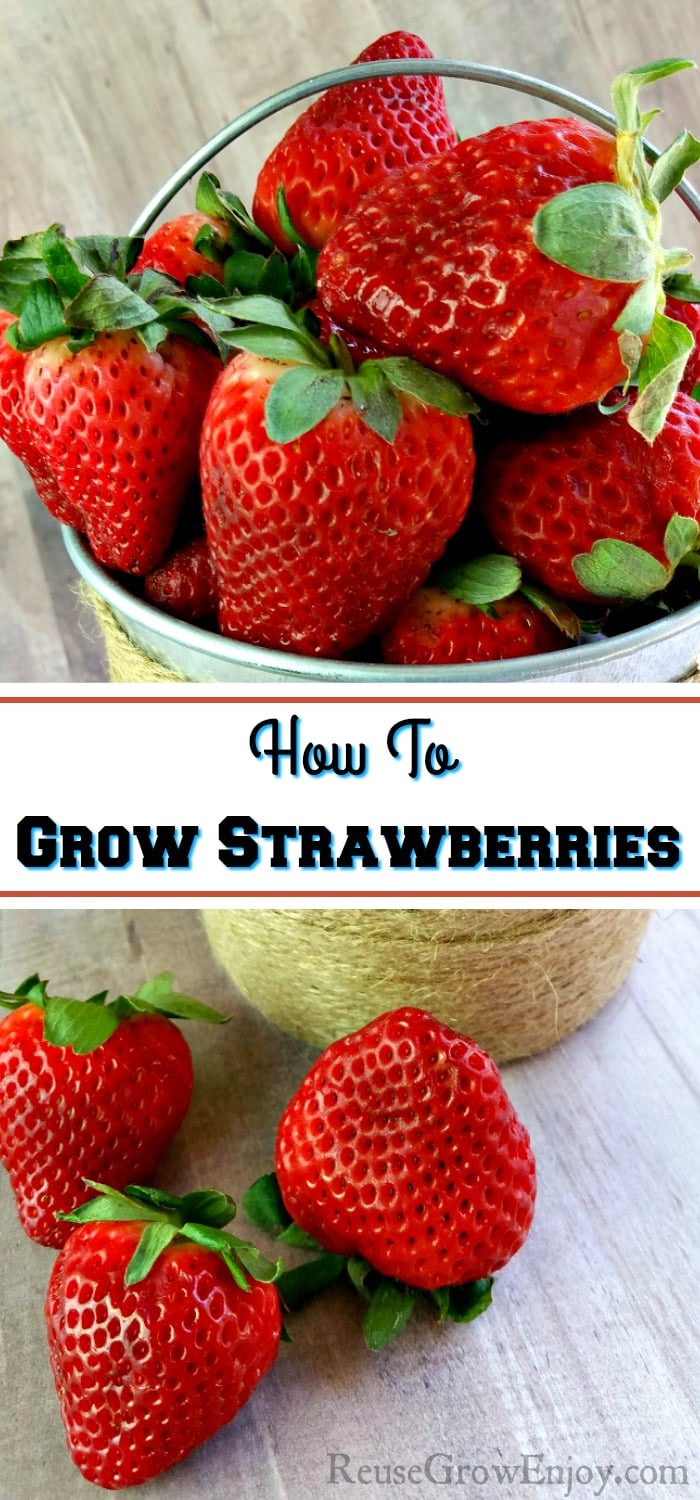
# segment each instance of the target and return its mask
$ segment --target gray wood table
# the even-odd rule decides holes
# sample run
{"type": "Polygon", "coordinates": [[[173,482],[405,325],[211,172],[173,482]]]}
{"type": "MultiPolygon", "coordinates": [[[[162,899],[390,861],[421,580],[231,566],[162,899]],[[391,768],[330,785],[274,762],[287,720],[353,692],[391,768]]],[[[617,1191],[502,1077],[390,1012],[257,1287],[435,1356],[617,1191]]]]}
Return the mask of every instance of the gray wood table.
{"type": "MultiPolygon", "coordinates": [[[[244,108],[288,83],[349,61],[382,31],[404,27],[424,34],[436,54],[498,64],[555,81],[606,105],[612,76],[624,68],[660,56],[700,54],[700,21],[697,6],[662,11],[654,0],[620,8],[605,0],[529,0],[495,0],[470,6],[451,0],[427,8],[423,0],[354,0],[351,6],[324,0],[188,0],[121,0],[119,6],[87,0],[4,0],[0,12],[0,241],[60,219],[73,232],[124,231],[154,190],[196,146],[244,108]]],[[[4,449],[0,454],[0,681],[92,681],[106,678],[104,658],[94,627],[78,609],[72,572],[65,558],[58,528],[43,512],[16,463],[4,449]]],[[[463,135],[506,120],[544,112],[535,102],[484,87],[449,84],[448,95],[454,120],[463,135]]],[[[653,100],[666,110],[654,133],[662,145],[687,124],[700,132],[697,76],[686,74],[660,85],[653,100]]],[[[235,146],[219,164],[227,183],[249,199],[259,166],[282,129],[278,118],[235,146]]],[[[689,242],[689,217],[683,210],[670,216],[670,243],[689,242]]]]}
{"type": "MultiPolygon", "coordinates": [[[[234,1424],[144,1492],[156,1500],[316,1500],[335,1495],[486,1495],[490,1499],[532,1493],[521,1477],[498,1483],[493,1466],[519,1467],[530,1454],[530,1484],[550,1466],[579,1468],[585,1479],[570,1489],[572,1496],[700,1495],[695,1337],[698,1272],[697,1168],[700,916],[682,910],[654,917],[631,980],[599,1017],[551,1053],[507,1068],[507,1085],[534,1138],[541,1189],[535,1225],[525,1248],[498,1279],[493,1308],[472,1326],[437,1329],[426,1320],[415,1323],[381,1356],[364,1351],[354,1299],[337,1288],[291,1320],[294,1339],[234,1424]],[[393,1488],[382,1482],[383,1466],[419,1465],[439,1453],[470,1469],[461,1486],[422,1481],[393,1488]],[[677,1466],[677,1489],[649,1481],[664,1466],[677,1466]],[[613,1469],[604,1488],[598,1475],[585,1482],[586,1465],[613,1469]],[[379,1465],[379,1479],[357,1480],[361,1464],[379,1465]],[[646,1471],[647,1481],[624,1479],[629,1466],[646,1471]],[[332,1454],[348,1456],[336,1462],[336,1485],[330,1485],[332,1454]]],[[[238,1196],[255,1176],[269,1168],[277,1118],[310,1062],[311,1053],[271,1028],[240,1002],[212,960],[196,915],[183,913],[29,912],[0,912],[0,985],[9,989],[34,968],[51,977],[55,992],[86,994],[108,985],[124,989],[169,966],[182,987],[235,1014],[224,1031],[190,1028],[198,1079],[193,1107],[162,1170],[160,1184],[177,1192],[214,1184],[238,1196]]],[[[67,1457],[45,1349],[41,1309],[53,1253],[28,1242],[18,1227],[7,1179],[0,1180],[0,1500],[86,1500],[92,1492],[67,1457]]],[[[567,1497],[566,1483],[536,1490],[548,1497],[567,1497]]],[[[447,1460],[434,1459],[433,1475],[447,1472],[447,1460]]]]}

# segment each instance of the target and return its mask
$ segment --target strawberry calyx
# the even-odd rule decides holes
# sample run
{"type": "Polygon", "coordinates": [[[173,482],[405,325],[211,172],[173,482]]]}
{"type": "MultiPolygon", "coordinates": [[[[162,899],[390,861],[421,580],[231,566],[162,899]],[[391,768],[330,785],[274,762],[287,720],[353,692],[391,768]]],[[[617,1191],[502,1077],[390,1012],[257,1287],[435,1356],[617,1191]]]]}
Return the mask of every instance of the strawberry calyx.
{"type": "Polygon", "coordinates": [[[293,254],[285,255],[255,222],[240,198],[222,187],[218,178],[212,172],[204,172],[199,180],[195,202],[198,211],[218,220],[227,227],[225,237],[209,224],[202,226],[194,240],[194,249],[223,267],[223,284],[215,277],[200,276],[188,278],[187,289],[196,295],[216,300],[238,292],[242,295],[262,294],[278,298],[297,308],[315,294],[317,253],[305,243],[293,226],[282,187],[278,195],[278,211],[287,237],[294,247],[293,254]]]}
{"type": "Polygon", "coordinates": [[[557,195],[539,209],[532,224],[535,244],[549,259],[589,278],[637,285],[614,325],[629,383],[635,383],[638,397],[629,410],[628,421],[650,444],[661,430],[693,347],[693,336],[685,326],[664,313],[666,294],[693,260],[692,252],[681,248],[664,249],[660,239],[662,227],[661,204],[680,183],[687,168],[700,159],[700,141],[684,130],[649,168],[644,149],[644,132],[659,111],[640,112],[638,101],[640,88],[695,65],[690,59],[671,58],[644,65],[617,76],[612,85],[612,99],[616,122],[616,181],[585,184],[557,195]]]}
{"type": "Polygon", "coordinates": [[[270,1173],[259,1178],[244,1194],[242,1204],[248,1219],[258,1228],[276,1236],[279,1241],[291,1248],[318,1252],[313,1259],[283,1272],[276,1283],[286,1310],[296,1311],[309,1299],[330,1285],[346,1279],[367,1305],[362,1325],[365,1342],[372,1351],[382,1350],[401,1331],[418,1308],[428,1306],[440,1321],[471,1322],[491,1305],[494,1277],[487,1277],[459,1285],[427,1290],[414,1287],[376,1271],[364,1257],[336,1254],[325,1250],[319,1242],[296,1224],[284,1205],[276,1174],[270,1173]]]}
{"type": "Polygon", "coordinates": [[[342,399],[349,399],[365,424],[385,440],[393,443],[402,417],[401,395],[412,397],[449,415],[464,417],[478,413],[478,406],[470,394],[454,382],[406,357],[365,360],[356,368],[346,345],[336,333],[326,346],[310,330],[305,308],[295,313],[285,303],[271,297],[254,295],[249,297],[231,297],[212,305],[221,313],[241,324],[221,333],[223,344],[290,366],[273,384],[266,399],[265,422],[268,438],[282,444],[293,441],[316,427],[342,399]]]}
{"type": "Polygon", "coordinates": [[[700,281],[689,273],[679,272],[665,279],[664,286],[665,292],[680,301],[686,301],[693,304],[700,303],[700,281]]]}
{"type": "Polygon", "coordinates": [[[496,617],[495,604],[519,594],[539,610],[571,639],[578,639],[581,633],[581,622],[573,610],[539,587],[524,580],[520,566],[516,560],[504,554],[490,554],[471,559],[436,574],[431,581],[439,589],[458,601],[478,609],[491,618],[496,617]]]}
{"type": "Polygon", "coordinates": [[[588,554],[577,554],[572,563],[573,570],[578,581],[588,592],[599,597],[628,602],[639,602],[665,590],[680,565],[700,569],[700,525],[693,519],[675,513],[668,524],[664,536],[665,564],[644,549],[622,540],[607,537],[597,540],[588,554]]]}
{"type": "Polygon", "coordinates": [[[17,319],[4,333],[13,347],[24,354],[56,338],[66,338],[72,354],[90,345],[101,333],[132,329],[150,352],[167,339],[174,334],[209,347],[212,341],[223,359],[228,351],[219,343],[220,328],[230,326],[166,275],[150,269],[134,274],[131,270],[143,245],[142,238],[95,236],[70,239],[61,227],[55,223],[46,230],[7,243],[0,258],[0,305],[17,319]]]}
{"type": "Polygon", "coordinates": [[[230,1019],[202,1002],[174,991],[171,973],[164,972],[144,984],[131,996],[119,995],[114,1001],[107,1003],[108,991],[104,990],[84,1000],[47,995],[48,982],[33,974],[11,993],[0,991],[0,1006],[13,1011],[27,1004],[36,1005],[44,1014],[44,1040],[57,1047],[70,1048],[78,1055],[87,1055],[105,1043],[123,1022],[138,1014],[159,1015],[170,1019],[202,1021],[211,1024],[223,1024],[230,1019]]]}
{"type": "Polygon", "coordinates": [[[235,1202],[228,1196],[214,1190],[195,1191],[180,1197],[155,1188],[128,1186],[124,1193],[89,1179],[84,1179],[86,1187],[94,1189],[97,1195],[69,1213],[57,1212],[58,1220],[78,1225],[99,1222],[143,1222],[143,1231],[125,1273],[125,1286],[132,1286],[145,1279],[161,1255],[177,1240],[184,1240],[216,1253],[221,1257],[235,1282],[244,1291],[249,1290],[248,1274],[259,1282],[275,1282],[284,1268],[282,1260],[270,1261],[252,1244],[229,1233],[225,1228],[234,1218],[237,1211],[235,1202]]]}

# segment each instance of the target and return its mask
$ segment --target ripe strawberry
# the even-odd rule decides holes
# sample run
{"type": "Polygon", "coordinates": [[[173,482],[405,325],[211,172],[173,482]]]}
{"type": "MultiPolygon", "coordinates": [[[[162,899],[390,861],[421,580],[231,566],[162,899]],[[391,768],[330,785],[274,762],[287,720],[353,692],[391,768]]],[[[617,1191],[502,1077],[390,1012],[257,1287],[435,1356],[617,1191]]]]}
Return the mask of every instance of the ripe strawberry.
{"type": "MultiPolygon", "coordinates": [[[[293,225],[309,246],[320,248],[368,190],[398,168],[407,168],[455,145],[457,137],[446,112],[443,88],[439,77],[404,76],[372,79],[331,89],[314,102],[293,124],[265,162],[257,182],[252,215],[263,230],[282,248],[289,251],[291,243],[280,222],[277,196],[282,188],[293,225]]],[[[387,59],[430,58],[434,55],[419,36],[399,31],[380,37],[354,60],[357,64],[387,59]]]]}
{"type": "MultiPolygon", "coordinates": [[[[431,1293],[443,1316],[472,1317],[488,1303],[491,1277],[522,1247],[531,1226],[535,1199],[535,1165],[527,1133],[508,1098],[495,1062],[479,1047],[421,1009],[405,1007],[390,1012],[329,1046],[313,1065],[279,1122],[276,1151],[276,1178],[262,1178],[243,1199],[248,1217],[268,1228],[287,1223],[281,1238],[290,1244],[323,1246],[326,1255],[302,1270],[311,1290],[316,1276],[348,1273],[355,1286],[371,1295],[368,1332],[372,1347],[380,1347],[387,1300],[400,1324],[410,1313],[418,1289],[431,1293]]],[[[280,1293],[290,1306],[302,1299],[304,1275],[292,1271],[280,1280],[280,1293]]]]}
{"type": "Polygon", "coordinates": [[[205,226],[210,226],[216,239],[225,242],[227,238],[227,225],[223,219],[216,219],[202,213],[196,212],[180,216],[161,225],[147,237],[134,267],[134,274],[150,268],[169,276],[183,286],[188,276],[210,276],[223,284],[224,268],[222,262],[204,255],[195,246],[196,237],[205,226]]]}
{"type": "Polygon", "coordinates": [[[463,519],[471,497],[474,463],[472,433],[466,414],[475,408],[464,392],[406,361],[365,362],[359,370],[332,368],[330,352],[304,330],[287,309],[262,297],[239,300],[239,315],[277,318],[279,327],[249,326],[223,337],[244,350],[223,372],[213,391],[202,430],[201,473],[205,525],[219,584],[219,623],[222,633],[283,650],[331,656],[341,656],[381,627],[426,575],[463,519]]]}
{"type": "Polygon", "coordinates": [[[206,538],[198,537],[180,548],[144,579],[144,595],[152,603],[169,614],[190,622],[216,618],[218,599],[218,585],[206,538]]]}
{"type": "Polygon", "coordinates": [[[642,598],[665,587],[671,571],[685,553],[695,549],[700,511],[700,406],[688,395],[678,394],[661,433],[651,447],[627,422],[624,410],[604,417],[594,407],[549,425],[530,442],[508,443],[494,449],[481,469],[479,497],[486,523],[497,544],[517,558],[525,571],[557,595],[572,600],[611,598],[622,601],[642,598]],[[590,553],[598,564],[591,572],[590,553]]]}
{"type": "Polygon", "coordinates": [[[474,560],[437,577],[431,585],[421,588],[406,602],[381,641],[383,660],[399,664],[453,664],[516,658],[559,650],[572,642],[566,636],[577,637],[580,626],[571,612],[521,585],[520,569],[508,558],[493,557],[474,560]],[[484,586],[480,580],[485,570],[489,582],[484,586]],[[513,575],[499,579],[500,572],[513,575]]]}
{"type": "Polygon", "coordinates": [[[236,1415],[277,1357],[281,1332],[280,1300],[272,1281],[279,1270],[250,1246],[223,1230],[236,1211],[233,1201],[215,1192],[192,1193],[183,1198],[131,1187],[126,1197],[101,1189],[101,1195],[72,1217],[75,1228],[56,1261],[49,1283],[45,1311],[50,1357],[71,1456],[85,1478],[109,1490],[145,1483],[180,1461],[236,1415]]]}
{"type": "Polygon", "coordinates": [[[80,529],[86,533],[96,559],[106,566],[138,574],[148,573],[165,555],[196,467],[201,421],[220,365],[211,353],[181,338],[169,338],[155,351],[146,350],[134,330],[103,332],[86,348],[73,354],[65,337],[48,342],[28,355],[25,371],[25,394],[28,429],[37,451],[80,516],[80,529]]]}
{"type": "Polygon", "coordinates": [[[60,492],[28,431],[25,410],[24,377],[27,356],[13,347],[5,337],[5,330],[17,321],[12,315],[0,310],[0,436],[22,463],[29,474],[40,497],[51,514],[60,521],[75,526],[80,521],[79,512],[60,492]]]}
{"type": "Polygon", "coordinates": [[[356,335],[353,331],[343,327],[333,320],[317,298],[306,304],[306,311],[311,313],[318,329],[317,336],[325,345],[329,345],[333,337],[340,337],[346,345],[354,363],[358,364],[368,359],[380,359],[389,357],[390,352],[387,348],[356,335]]]}
{"type": "MultiPolygon", "coordinates": [[[[649,181],[641,141],[644,122],[635,99],[640,86],[686,65],[675,59],[624,75],[612,85],[619,126],[617,145],[602,131],[575,118],[528,121],[497,128],[389,178],[358,204],[325,246],[318,261],[318,290],[322,302],[334,319],[465,384],[490,400],[532,413],[561,413],[603,397],[631,369],[657,376],[690,348],[688,336],[663,316],[662,279],[691,258],[686,252],[659,250],[659,202],[677,182],[665,153],[649,181]]],[[[633,418],[650,442],[660,429],[674,388],[659,379],[635,409],[633,418]]],[[[696,158],[690,145],[683,161],[696,158]]]]}
{"type": "Polygon", "coordinates": [[[135,1176],[150,1179],[188,1110],[194,1081],[189,1046],[170,1015],[216,1021],[225,1019],[207,1007],[172,992],[169,975],[161,975],[129,999],[123,997],[106,1007],[103,994],[86,1003],[46,995],[46,984],[33,976],[13,994],[0,994],[0,1003],[13,1011],[0,1022],[0,1160],[9,1174],[21,1222],[28,1236],[48,1246],[62,1246],[70,1232],[55,1214],[73,1209],[85,1199],[84,1178],[98,1175],[120,1189],[135,1176]]]}
{"type": "Polygon", "coordinates": [[[199,302],[176,290],[172,282],[151,269],[134,278],[128,271],[136,242],[96,238],[72,241],[55,227],[6,246],[0,265],[0,300],[15,317],[4,334],[24,358],[23,420],[29,448],[70,510],[69,520],[88,536],[97,559],[105,566],[145,574],[160,562],[169,545],[191,481],[196,474],[199,431],[208,396],[220,366],[210,347],[200,347],[205,335],[192,327],[193,314],[219,327],[199,302]]]}

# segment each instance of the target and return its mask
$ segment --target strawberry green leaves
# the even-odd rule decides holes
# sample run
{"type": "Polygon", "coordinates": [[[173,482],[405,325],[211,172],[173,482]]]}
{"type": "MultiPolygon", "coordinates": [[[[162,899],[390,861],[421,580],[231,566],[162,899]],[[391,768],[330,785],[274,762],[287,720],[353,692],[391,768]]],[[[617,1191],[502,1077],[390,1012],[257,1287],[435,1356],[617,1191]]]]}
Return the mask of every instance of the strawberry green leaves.
{"type": "Polygon", "coordinates": [[[662,429],[667,415],[679,387],[687,362],[694,347],[693,335],[685,325],[658,311],[654,318],[647,343],[637,369],[638,396],[629,413],[628,420],[631,426],[651,443],[662,429]]]}
{"type": "MultiPolygon", "coordinates": [[[[292,225],[281,188],[280,218],[284,215],[285,234],[295,249],[290,256],[285,256],[264,231],[259,228],[238,196],[222,188],[218,178],[212,172],[204,172],[198,184],[196,202],[197,210],[226,225],[225,239],[213,226],[203,226],[195,239],[195,249],[224,266],[224,295],[237,291],[245,295],[258,292],[280,297],[294,306],[300,306],[314,295],[317,254],[305,244],[292,225]]],[[[204,288],[195,277],[192,289],[204,295],[221,296],[221,289],[204,288]]]]}
{"type": "Polygon", "coordinates": [[[572,609],[539,587],[523,580],[521,568],[515,559],[503,554],[488,554],[465,562],[436,574],[433,579],[434,585],[461,603],[472,606],[491,616],[495,615],[494,605],[519,593],[572,640],[577,640],[581,633],[581,622],[572,609]]]}
{"type": "Polygon", "coordinates": [[[274,441],[285,444],[310,431],[326,418],[345,393],[346,379],[341,371],[325,370],[308,365],[301,365],[289,371],[272,386],[267,399],[265,413],[267,434],[274,441]]]}
{"type": "Polygon", "coordinates": [[[435,580],[437,586],[461,602],[483,607],[509,597],[519,589],[522,578],[520,566],[514,559],[500,554],[490,554],[464,563],[438,574],[435,580]]]}
{"type": "Polygon", "coordinates": [[[133,997],[120,996],[110,1004],[106,1005],[107,990],[84,1001],[47,995],[47,983],[34,975],[10,994],[0,992],[0,1005],[11,1010],[28,1003],[37,1005],[44,1013],[44,1039],[54,1046],[72,1049],[77,1055],[87,1055],[105,1044],[124,1021],[137,1014],[157,1014],[173,1019],[195,1020],[213,1024],[224,1024],[229,1018],[197,1000],[173,990],[171,973],[163,973],[142,986],[133,997]]]}
{"type": "Polygon", "coordinates": [[[533,223],[533,235],[538,249],[550,259],[584,276],[602,280],[633,283],[645,280],[655,272],[657,260],[648,232],[647,217],[643,206],[617,184],[601,182],[573,188],[557,196],[538,210],[533,223]]]}
{"type": "Polygon", "coordinates": [[[227,1232],[224,1227],[236,1216],[236,1205],[231,1198],[213,1190],[206,1190],[179,1197],[154,1189],[132,1186],[122,1193],[103,1184],[88,1180],[85,1186],[95,1189],[97,1196],[69,1213],[57,1215],[62,1221],[77,1224],[104,1222],[144,1222],[145,1226],[125,1273],[125,1284],[130,1287],[145,1279],[164,1252],[178,1239],[183,1239],[212,1251],[221,1257],[235,1282],[244,1291],[249,1289],[247,1274],[262,1282],[274,1282],[282,1272],[282,1261],[269,1261],[253,1245],[227,1232]]]}
{"type": "Polygon", "coordinates": [[[700,141],[685,129],[674,140],[654,163],[649,176],[649,185],[654,198],[660,203],[666,200],[680,183],[686,171],[700,159],[700,141]]]}
{"type": "Polygon", "coordinates": [[[102,332],[134,329],[147,349],[153,350],[173,332],[200,342],[208,342],[194,319],[207,327],[221,355],[227,354],[217,338],[223,322],[168,277],[151,271],[130,275],[131,269],[143,243],[141,239],[92,236],[71,240],[57,224],[42,233],[6,244],[0,263],[0,305],[18,317],[5,333],[11,345],[25,353],[57,338],[67,338],[71,353],[87,346],[102,332]]]}
{"type": "Polygon", "coordinates": [[[157,1013],[173,1019],[196,1020],[211,1024],[225,1024],[231,1018],[220,1013],[213,1008],[191,997],[174,991],[171,972],[163,972],[150,981],[146,982],[133,996],[123,997],[117,1002],[132,1012],[157,1013]]]}
{"type": "Polygon", "coordinates": [[[416,399],[449,415],[464,417],[478,413],[479,408],[469,393],[447,378],[406,358],[389,358],[363,361],[356,371],[344,341],[334,335],[327,347],[309,331],[305,310],[294,313],[286,304],[263,295],[224,299],[207,305],[243,323],[222,334],[223,343],[293,367],[274,380],[266,401],[265,416],[267,436],[274,442],[288,443],[310,431],[326,419],[341,400],[349,399],[367,427],[392,444],[402,418],[401,396],[416,399]]]}
{"type": "Polygon", "coordinates": [[[601,539],[594,544],[590,553],[577,555],[573,561],[573,570],[580,584],[596,597],[628,602],[642,601],[666,588],[678,566],[697,554],[700,542],[700,525],[690,518],[674,515],[666,528],[664,542],[667,564],[663,563],[644,550],[632,544],[613,538],[601,539]]]}
{"type": "Polygon", "coordinates": [[[686,170],[700,159],[700,142],[688,131],[682,132],[648,169],[642,135],[656,111],[642,114],[638,102],[639,89],[694,65],[689,59],[671,58],[642,66],[616,77],[611,90],[617,126],[616,151],[616,183],[589,183],[559,195],[538,210],[533,223],[534,244],[550,259],[588,278],[638,285],[614,326],[619,335],[620,352],[630,380],[637,383],[640,397],[630,409],[628,421],[651,444],[659,434],[679,386],[693,342],[687,330],[663,315],[665,293],[693,258],[689,251],[662,249],[660,205],[680,183],[686,170]]]}
{"type": "MultiPolygon", "coordinates": [[[[312,1259],[280,1274],[277,1285],[282,1302],[289,1311],[296,1311],[314,1296],[331,1285],[346,1279],[368,1305],[361,1324],[365,1342],[370,1351],[381,1351],[400,1333],[419,1306],[437,1308],[439,1321],[471,1322],[491,1304],[492,1278],[426,1292],[379,1273],[363,1257],[342,1255],[324,1251],[312,1259]]],[[[256,1227],[274,1235],[284,1244],[318,1252],[322,1247],[294,1223],[284,1204],[276,1175],[271,1172],[257,1180],[243,1196],[243,1208],[248,1218],[256,1227]]]]}

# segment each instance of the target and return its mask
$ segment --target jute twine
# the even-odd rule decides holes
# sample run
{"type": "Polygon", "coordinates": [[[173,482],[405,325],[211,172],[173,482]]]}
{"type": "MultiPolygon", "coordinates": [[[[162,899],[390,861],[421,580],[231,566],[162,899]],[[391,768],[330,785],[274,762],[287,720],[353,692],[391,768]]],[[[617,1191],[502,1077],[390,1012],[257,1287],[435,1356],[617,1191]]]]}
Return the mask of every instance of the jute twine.
{"type": "Polygon", "coordinates": [[[215,955],[248,1001],[289,1035],[321,1046],[365,1024],[374,1016],[403,1003],[425,1007],[455,1029],[474,1038],[501,1062],[544,1050],[592,1017],[617,991],[634,962],[649,915],[639,910],[387,910],[267,910],[208,910],[201,914],[215,955]]]}
{"type": "Polygon", "coordinates": [[[104,600],[84,583],[80,587],[79,596],[81,604],[92,611],[100,629],[104,642],[110,679],[113,683],[156,683],[171,684],[182,683],[187,680],[183,675],[161,665],[143,651],[131,641],[104,600]]]}
{"type": "MultiPolygon", "coordinates": [[[[162,666],[133,643],[125,632],[104,600],[84,583],[80,590],[81,602],[93,611],[104,640],[111,680],[116,683],[180,683],[186,680],[181,674],[162,666]]],[[[685,679],[690,682],[700,682],[700,668],[685,679]]]]}

